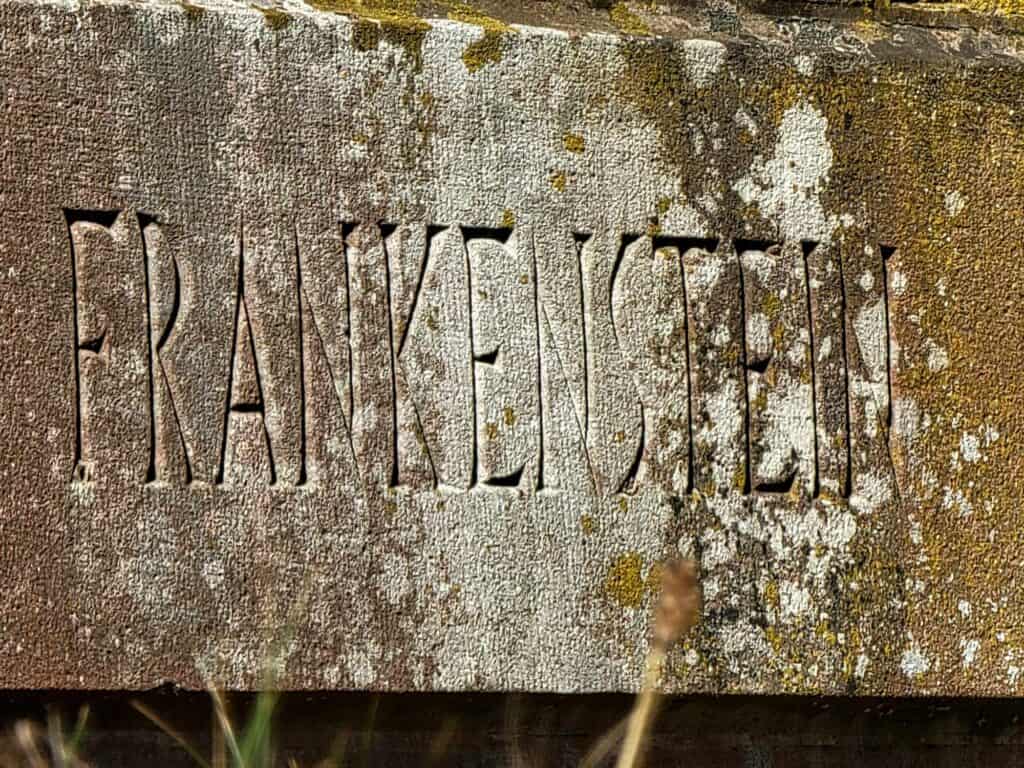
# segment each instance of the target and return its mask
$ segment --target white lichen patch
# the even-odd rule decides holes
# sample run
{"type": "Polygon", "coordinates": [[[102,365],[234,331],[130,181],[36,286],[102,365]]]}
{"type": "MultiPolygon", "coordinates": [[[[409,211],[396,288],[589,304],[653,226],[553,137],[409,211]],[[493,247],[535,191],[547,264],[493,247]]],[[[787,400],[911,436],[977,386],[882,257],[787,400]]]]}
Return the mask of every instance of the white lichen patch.
{"type": "Polygon", "coordinates": [[[757,124],[747,111],[741,107],[734,115],[734,122],[751,137],[755,137],[759,134],[759,130],[757,124]]]}
{"type": "Polygon", "coordinates": [[[813,104],[799,103],[786,111],[778,128],[778,139],[773,157],[755,156],[748,173],[734,183],[733,188],[744,202],[757,204],[761,213],[777,222],[781,236],[788,240],[814,239],[828,242],[839,222],[837,217],[826,215],[820,197],[828,183],[833,160],[833,151],[827,137],[828,120],[813,104]]]}
{"type": "Polygon", "coordinates": [[[905,294],[908,287],[908,278],[905,272],[901,270],[894,270],[892,275],[891,286],[893,297],[901,297],[905,294]]]}
{"type": "Polygon", "coordinates": [[[903,651],[900,662],[900,667],[905,676],[913,680],[922,676],[928,672],[932,667],[932,662],[922,649],[915,644],[913,636],[909,635],[909,640],[912,646],[903,651]]]}
{"type": "Polygon", "coordinates": [[[924,425],[920,405],[911,397],[896,397],[893,402],[893,435],[910,445],[920,433],[924,425]]]}
{"type": "Polygon", "coordinates": [[[781,582],[779,586],[779,595],[781,614],[783,621],[790,623],[808,615],[811,611],[813,604],[810,592],[800,584],[787,582],[781,582]]]}
{"type": "Polygon", "coordinates": [[[950,217],[956,217],[963,209],[966,203],[965,199],[959,191],[955,190],[947,193],[944,197],[944,201],[946,209],[950,217]]]}
{"type": "Polygon", "coordinates": [[[727,56],[727,48],[719,41],[694,39],[682,41],[682,49],[687,70],[691,78],[697,86],[701,88],[706,87],[712,83],[715,77],[721,70],[727,56]]]}
{"type": "Polygon", "coordinates": [[[960,453],[965,462],[972,463],[979,461],[982,457],[980,449],[981,441],[978,437],[970,433],[965,432],[961,437],[960,446],[960,453]]]}
{"type": "Polygon", "coordinates": [[[973,666],[980,646],[980,641],[976,639],[960,639],[961,659],[961,666],[965,670],[973,666]]]}
{"type": "Polygon", "coordinates": [[[974,512],[974,507],[968,495],[961,489],[948,486],[943,488],[942,505],[944,509],[955,512],[962,518],[969,518],[974,512]]]}
{"type": "Polygon", "coordinates": [[[931,372],[936,373],[946,369],[949,364],[949,357],[947,351],[930,338],[925,340],[925,347],[927,351],[927,364],[928,368],[931,372]]]}

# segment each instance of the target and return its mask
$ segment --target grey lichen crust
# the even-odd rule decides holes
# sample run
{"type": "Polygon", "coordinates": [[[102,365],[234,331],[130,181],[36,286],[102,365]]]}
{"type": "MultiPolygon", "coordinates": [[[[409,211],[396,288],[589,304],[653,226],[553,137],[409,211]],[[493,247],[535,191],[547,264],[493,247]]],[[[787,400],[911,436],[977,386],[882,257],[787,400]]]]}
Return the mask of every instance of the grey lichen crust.
{"type": "Polygon", "coordinates": [[[1024,681],[1024,602],[1012,571],[1024,555],[1019,505],[1024,325],[1016,320],[1024,267],[1015,250],[1024,200],[1024,75],[1014,39],[969,29],[892,28],[869,21],[773,20],[744,10],[723,29],[711,15],[607,18],[617,35],[586,19],[557,30],[516,24],[492,11],[452,3],[428,18],[406,3],[13,2],[0,5],[0,319],[4,328],[0,381],[0,686],[17,687],[260,686],[266,660],[281,650],[283,688],[582,691],[633,690],[640,680],[659,562],[681,555],[697,559],[705,602],[698,631],[670,655],[665,686],[674,691],[1015,695],[1024,681]]]}

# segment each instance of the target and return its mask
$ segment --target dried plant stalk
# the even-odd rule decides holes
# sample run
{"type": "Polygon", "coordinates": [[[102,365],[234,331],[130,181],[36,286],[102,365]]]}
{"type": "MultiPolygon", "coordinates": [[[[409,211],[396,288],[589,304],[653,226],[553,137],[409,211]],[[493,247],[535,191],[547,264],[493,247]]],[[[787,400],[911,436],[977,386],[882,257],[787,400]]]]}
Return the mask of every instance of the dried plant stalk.
{"type": "Polygon", "coordinates": [[[662,571],[661,593],[656,607],[651,648],[648,654],[642,688],[630,716],[622,749],[619,754],[617,768],[636,768],[639,764],[642,744],[655,715],[659,696],[658,688],[669,648],[688,633],[696,623],[699,616],[701,596],[695,563],[689,560],[681,561],[676,560],[665,564],[662,571]]]}

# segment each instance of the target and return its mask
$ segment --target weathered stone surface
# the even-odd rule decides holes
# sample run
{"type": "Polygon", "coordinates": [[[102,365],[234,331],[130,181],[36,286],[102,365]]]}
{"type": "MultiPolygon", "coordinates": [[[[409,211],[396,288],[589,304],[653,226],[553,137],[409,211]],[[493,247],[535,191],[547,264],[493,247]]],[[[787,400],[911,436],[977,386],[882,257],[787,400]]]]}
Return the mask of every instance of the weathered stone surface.
{"type": "Polygon", "coordinates": [[[1,316],[0,683],[7,687],[147,687],[162,682],[257,687],[265,658],[284,641],[286,688],[629,690],[639,682],[656,563],[676,553],[698,557],[706,602],[700,632],[670,657],[667,685],[676,691],[1015,694],[1024,657],[1018,565],[1024,553],[1018,516],[1024,326],[1020,322],[1024,77],[1015,41],[983,32],[735,15],[726,32],[700,14],[662,19],[666,40],[514,26],[460,6],[425,22],[407,10],[348,17],[290,2],[275,10],[238,4],[17,3],[0,6],[0,242],[1,316]]]}

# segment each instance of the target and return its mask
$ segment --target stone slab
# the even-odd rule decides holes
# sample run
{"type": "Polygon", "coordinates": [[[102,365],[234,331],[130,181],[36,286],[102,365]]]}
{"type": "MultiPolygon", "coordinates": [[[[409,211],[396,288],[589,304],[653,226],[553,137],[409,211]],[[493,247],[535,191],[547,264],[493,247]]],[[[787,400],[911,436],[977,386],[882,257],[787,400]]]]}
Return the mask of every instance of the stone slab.
{"type": "Polygon", "coordinates": [[[698,15],[661,18],[664,38],[516,26],[461,5],[426,21],[400,5],[360,15],[342,3],[254,8],[242,3],[16,2],[0,5],[0,446],[0,685],[11,688],[259,687],[266,658],[283,649],[282,687],[297,689],[627,691],[638,686],[658,562],[680,554],[698,558],[705,600],[700,631],[670,656],[666,684],[672,691],[1014,695],[1022,683],[1020,456],[1024,325],[1020,324],[1024,77],[1016,40],[981,31],[740,15],[726,32],[698,15]]]}

